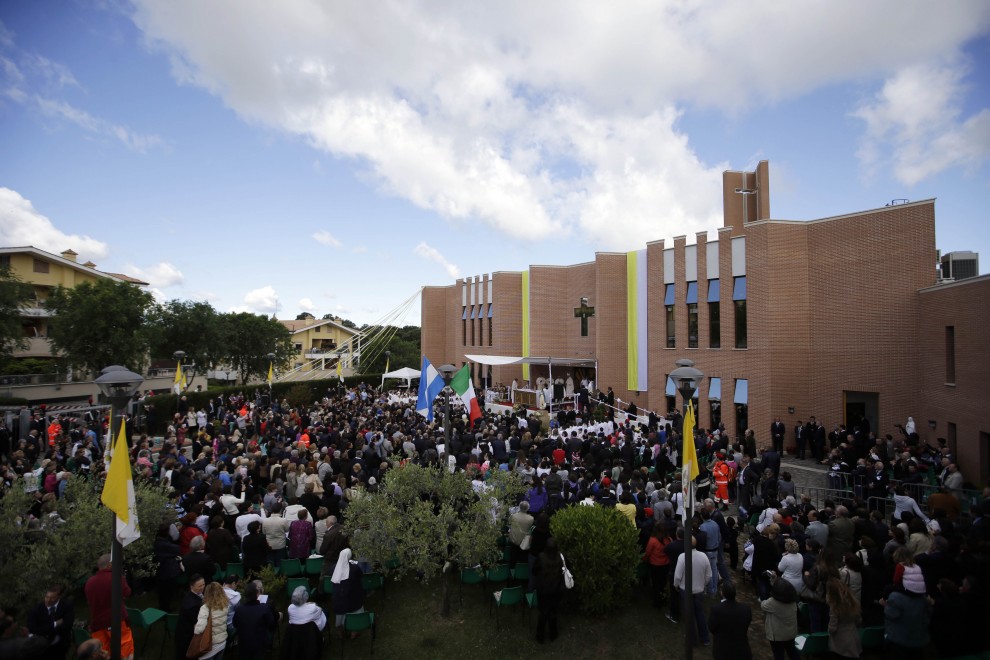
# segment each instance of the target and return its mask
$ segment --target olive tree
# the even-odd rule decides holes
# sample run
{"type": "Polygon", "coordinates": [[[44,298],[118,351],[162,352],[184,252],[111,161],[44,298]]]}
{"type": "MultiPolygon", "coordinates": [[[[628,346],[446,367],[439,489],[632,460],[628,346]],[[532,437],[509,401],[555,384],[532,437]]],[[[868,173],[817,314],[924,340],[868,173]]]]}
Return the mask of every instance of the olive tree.
{"type": "Polygon", "coordinates": [[[450,605],[450,580],[455,568],[491,564],[500,558],[499,540],[510,506],[525,489],[517,474],[493,470],[477,492],[465,472],[452,472],[441,467],[422,467],[412,463],[389,469],[378,492],[365,494],[352,501],[348,508],[344,526],[357,556],[379,564],[397,565],[397,575],[413,573],[425,580],[440,576],[442,580],[441,616],[448,616],[450,605]]]}

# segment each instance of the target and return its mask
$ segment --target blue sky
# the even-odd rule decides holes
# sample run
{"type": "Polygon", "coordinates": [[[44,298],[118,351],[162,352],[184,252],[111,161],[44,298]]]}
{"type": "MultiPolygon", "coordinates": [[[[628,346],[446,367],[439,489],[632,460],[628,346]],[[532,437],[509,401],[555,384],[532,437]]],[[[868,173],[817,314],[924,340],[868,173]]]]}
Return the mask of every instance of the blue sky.
{"type": "MultiPolygon", "coordinates": [[[[982,253],[981,272],[990,271],[990,232],[985,228],[990,188],[990,2],[690,2],[404,3],[108,0],[7,0],[0,4],[0,246],[31,244],[56,253],[70,247],[103,270],[140,276],[161,299],[206,300],[222,311],[246,310],[291,318],[303,311],[376,323],[425,285],[449,284],[457,276],[591,260],[595,251],[638,249],[651,240],[715,229],[721,224],[721,171],[771,161],[771,217],[796,221],[880,207],[895,198],[937,198],[937,244],[944,251],[968,249],[982,253]]],[[[418,303],[399,322],[419,324],[418,303]]]]}

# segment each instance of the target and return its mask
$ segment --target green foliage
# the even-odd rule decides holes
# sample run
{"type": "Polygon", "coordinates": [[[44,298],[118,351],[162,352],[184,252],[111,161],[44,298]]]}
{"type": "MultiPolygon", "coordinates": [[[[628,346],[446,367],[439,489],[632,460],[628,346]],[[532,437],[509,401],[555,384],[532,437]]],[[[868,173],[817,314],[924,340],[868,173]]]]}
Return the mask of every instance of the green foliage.
{"type": "Polygon", "coordinates": [[[601,613],[609,611],[627,601],[630,585],[635,581],[635,571],[640,559],[637,530],[624,515],[614,509],[596,506],[572,506],[557,512],[551,520],[551,532],[575,579],[575,587],[582,610],[587,613],[601,613]]]}
{"type": "Polygon", "coordinates": [[[384,373],[387,360],[389,365],[389,370],[395,370],[402,367],[411,367],[415,369],[419,369],[421,362],[420,340],[421,330],[418,326],[405,326],[400,328],[392,326],[388,326],[384,328],[372,327],[369,334],[376,338],[363,348],[361,367],[363,373],[384,373]],[[391,353],[386,359],[385,351],[391,353]]]}
{"type": "Polygon", "coordinates": [[[396,575],[415,573],[427,580],[440,574],[447,562],[465,566],[494,563],[501,555],[498,543],[507,514],[509,501],[515,501],[525,487],[514,473],[494,471],[486,483],[487,491],[480,497],[476,495],[467,477],[461,472],[452,474],[445,469],[408,464],[389,470],[378,493],[365,495],[352,502],[348,508],[344,526],[357,556],[381,564],[396,558],[400,564],[396,575]]]}
{"type": "Polygon", "coordinates": [[[278,572],[273,565],[265,563],[257,574],[263,585],[263,592],[271,597],[276,596],[285,592],[287,581],[287,577],[278,572]]]}
{"type": "Polygon", "coordinates": [[[4,365],[2,371],[3,375],[23,375],[46,374],[56,373],[58,369],[58,362],[51,358],[17,358],[11,360],[4,365]]]}
{"type": "Polygon", "coordinates": [[[34,298],[34,289],[30,284],[22,282],[12,271],[9,266],[0,266],[0,367],[11,357],[13,351],[25,348],[28,342],[25,338],[20,316],[20,309],[34,298]]]}
{"type": "Polygon", "coordinates": [[[269,366],[268,353],[276,354],[275,364],[276,369],[288,363],[295,353],[288,329],[279,322],[261,315],[246,313],[232,313],[220,316],[220,332],[225,350],[223,361],[238,371],[242,383],[250,382],[253,377],[267,376],[269,366]]]}
{"type": "Polygon", "coordinates": [[[147,357],[148,341],[147,319],[153,303],[151,294],[130,283],[101,279],[95,282],[85,282],[71,289],[58,287],[51,292],[45,306],[54,314],[49,323],[49,334],[54,351],[63,354],[69,364],[95,374],[108,365],[121,365],[140,373],[147,357]]]}
{"type": "Polygon", "coordinates": [[[186,352],[186,364],[196,364],[201,372],[210,366],[219,363],[225,355],[225,347],[221,331],[220,315],[209,303],[173,300],[155,306],[150,314],[150,323],[149,352],[152,357],[163,358],[171,358],[177,349],[186,352]]]}
{"type": "Polygon", "coordinates": [[[318,395],[314,400],[314,393],[307,383],[295,383],[288,391],[284,393],[284,398],[288,401],[291,406],[296,407],[303,405],[309,405],[315,400],[321,398],[322,395],[318,395]]]}
{"type": "MultiPolygon", "coordinates": [[[[0,607],[22,606],[39,598],[42,591],[50,585],[59,584],[70,588],[91,574],[100,555],[109,552],[112,529],[111,512],[100,504],[101,485],[81,477],[72,476],[65,497],[58,501],[57,514],[65,523],[48,523],[42,530],[28,531],[26,517],[33,498],[24,493],[19,481],[0,501],[0,560],[0,607]]],[[[152,575],[154,571],[153,541],[159,524],[175,522],[174,510],[166,507],[168,501],[164,488],[137,479],[134,483],[142,537],[124,548],[125,567],[138,577],[152,575]]]]}

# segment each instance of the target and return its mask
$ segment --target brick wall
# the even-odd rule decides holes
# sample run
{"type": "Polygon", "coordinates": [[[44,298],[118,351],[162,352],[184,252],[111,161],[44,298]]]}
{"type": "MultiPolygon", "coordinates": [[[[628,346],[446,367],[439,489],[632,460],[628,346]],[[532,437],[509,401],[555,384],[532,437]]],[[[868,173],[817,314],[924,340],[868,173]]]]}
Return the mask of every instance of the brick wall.
{"type": "Polygon", "coordinates": [[[990,335],[986,328],[990,313],[990,275],[923,290],[919,295],[919,348],[915,353],[919,369],[920,408],[913,414],[920,437],[934,446],[938,437],[950,439],[950,423],[955,424],[956,438],[954,448],[960,469],[967,480],[985,486],[990,480],[990,416],[986,411],[990,402],[990,381],[987,376],[990,365],[990,335]],[[947,373],[946,326],[954,327],[954,380],[947,373]],[[929,420],[935,421],[935,429],[930,429],[929,420]]]}

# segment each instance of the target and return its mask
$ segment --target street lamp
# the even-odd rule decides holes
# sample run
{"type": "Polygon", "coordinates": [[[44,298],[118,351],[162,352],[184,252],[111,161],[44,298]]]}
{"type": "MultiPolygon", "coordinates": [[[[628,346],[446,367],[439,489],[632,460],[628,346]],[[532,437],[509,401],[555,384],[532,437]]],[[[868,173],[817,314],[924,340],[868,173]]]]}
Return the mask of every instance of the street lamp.
{"type": "MultiPolygon", "coordinates": [[[[101,392],[111,403],[110,436],[112,445],[116,438],[123,420],[124,409],[144,381],[143,377],[121,366],[113,365],[103,369],[99,377],[95,381],[101,392]]],[[[122,554],[123,548],[116,534],[116,513],[110,510],[112,543],[111,550],[112,582],[111,593],[111,638],[110,647],[113,660],[119,660],[121,645],[122,567],[123,563],[122,554]]],[[[128,461],[128,453],[124,453],[123,459],[128,461]]],[[[116,455],[110,460],[119,460],[116,455]]]]}
{"type": "MultiPolygon", "coordinates": [[[[685,539],[684,563],[685,591],[683,611],[685,619],[685,659],[690,660],[693,652],[692,637],[695,624],[694,620],[693,595],[693,541],[692,526],[695,496],[693,480],[689,478],[689,467],[685,464],[682,476],[682,493],[685,513],[684,517],[685,539]]],[[[669,374],[682,396],[685,406],[688,406],[704,377],[703,373],[694,367],[694,362],[688,358],[675,361],[678,367],[669,374]]],[[[689,430],[686,416],[682,433],[686,436],[689,430]]],[[[682,456],[683,463],[688,457],[682,456]]]]}
{"type": "Polygon", "coordinates": [[[438,370],[444,380],[445,386],[444,430],[445,446],[446,452],[450,451],[451,434],[450,421],[450,382],[457,369],[452,364],[443,364],[438,370]]]}

